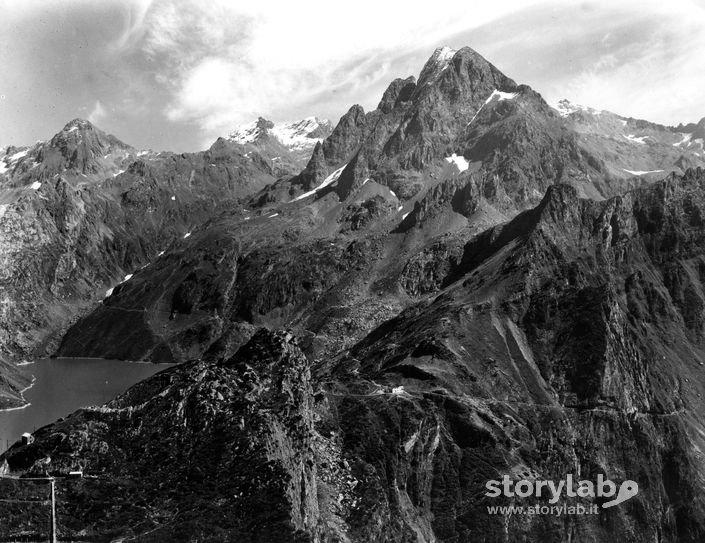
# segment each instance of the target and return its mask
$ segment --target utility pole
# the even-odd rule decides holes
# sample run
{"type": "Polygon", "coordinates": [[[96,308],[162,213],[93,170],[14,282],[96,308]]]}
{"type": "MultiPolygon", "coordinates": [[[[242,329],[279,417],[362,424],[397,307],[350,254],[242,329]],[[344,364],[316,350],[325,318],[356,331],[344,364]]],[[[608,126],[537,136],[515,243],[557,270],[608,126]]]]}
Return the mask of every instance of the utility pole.
{"type": "Polygon", "coordinates": [[[51,489],[51,515],[50,538],[50,543],[57,543],[56,528],[56,520],[55,497],[55,480],[53,477],[50,479],[51,489]]]}

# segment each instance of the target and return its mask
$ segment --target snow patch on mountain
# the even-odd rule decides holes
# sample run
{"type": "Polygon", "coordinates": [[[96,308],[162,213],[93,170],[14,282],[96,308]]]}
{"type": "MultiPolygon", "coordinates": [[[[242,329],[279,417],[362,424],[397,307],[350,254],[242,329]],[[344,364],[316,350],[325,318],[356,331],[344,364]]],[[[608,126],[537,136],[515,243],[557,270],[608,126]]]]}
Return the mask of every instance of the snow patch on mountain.
{"type": "Polygon", "coordinates": [[[682,134],[682,140],[673,144],[674,147],[678,147],[683,145],[687,143],[691,140],[692,134],[682,134]]]}
{"type": "Polygon", "coordinates": [[[597,110],[591,107],[578,104],[572,102],[566,99],[562,99],[556,104],[555,108],[559,113],[563,117],[567,117],[572,114],[580,111],[588,113],[595,115],[599,115],[605,112],[602,110],[597,110]]]}
{"type": "Polygon", "coordinates": [[[452,58],[456,52],[455,50],[447,46],[444,46],[437,50],[437,62],[447,64],[452,58]]]}
{"type": "Polygon", "coordinates": [[[629,135],[623,135],[624,138],[634,143],[642,144],[646,144],[646,139],[650,137],[648,136],[640,136],[638,137],[632,134],[627,134],[629,135]]]}
{"type": "Polygon", "coordinates": [[[445,160],[450,163],[454,164],[460,172],[466,171],[469,167],[469,163],[463,156],[459,156],[454,153],[450,157],[446,157],[445,160]]]}
{"type": "Polygon", "coordinates": [[[301,200],[310,196],[314,194],[318,191],[337,181],[340,176],[347,165],[347,163],[341,167],[328,176],[319,186],[307,192],[300,195],[292,201],[296,201],[301,200]]]}
{"type": "Polygon", "coordinates": [[[498,97],[498,101],[511,100],[517,97],[518,93],[506,93],[495,89],[486,102],[487,103],[492,100],[495,96],[498,97]]]}
{"type": "Polygon", "coordinates": [[[444,71],[449,66],[450,62],[454,55],[457,52],[449,47],[445,46],[440,49],[438,57],[438,63],[442,66],[441,71],[444,71]]]}
{"type": "Polygon", "coordinates": [[[436,49],[429,60],[427,61],[419,75],[419,86],[430,85],[449,65],[451,60],[457,51],[447,46],[444,46],[436,49]]]}
{"type": "Polygon", "coordinates": [[[317,142],[322,141],[323,138],[315,137],[311,135],[323,126],[320,120],[315,117],[309,117],[297,122],[281,124],[279,125],[275,124],[271,131],[275,138],[289,149],[300,150],[314,147],[317,142]]]}
{"type": "Polygon", "coordinates": [[[653,173],[660,173],[665,171],[661,169],[646,171],[637,171],[625,169],[622,169],[626,172],[633,175],[639,175],[637,176],[653,173]]]}
{"type": "Polygon", "coordinates": [[[264,119],[260,119],[239,127],[228,135],[228,139],[234,143],[243,144],[251,144],[268,134],[290,150],[308,150],[313,148],[317,142],[323,140],[316,134],[328,129],[330,122],[321,120],[316,117],[309,117],[299,121],[276,124],[270,123],[264,119]]]}
{"type": "Polygon", "coordinates": [[[518,95],[518,93],[509,93],[500,91],[495,89],[480,107],[472,118],[467,124],[468,127],[477,117],[486,105],[493,101],[493,99],[497,98],[497,101],[510,100],[515,99],[518,95]]]}
{"type": "Polygon", "coordinates": [[[28,154],[28,150],[24,150],[13,154],[7,159],[9,163],[15,162],[24,157],[28,154]]]}

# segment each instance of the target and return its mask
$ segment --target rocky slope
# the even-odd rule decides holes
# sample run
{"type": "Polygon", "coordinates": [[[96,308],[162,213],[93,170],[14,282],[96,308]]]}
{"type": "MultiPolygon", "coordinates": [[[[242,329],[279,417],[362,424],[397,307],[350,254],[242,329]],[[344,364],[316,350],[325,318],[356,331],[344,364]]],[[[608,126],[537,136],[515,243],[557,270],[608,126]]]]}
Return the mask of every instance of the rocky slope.
{"type": "Polygon", "coordinates": [[[658,179],[669,173],[683,173],[687,168],[703,167],[703,143],[705,119],[701,120],[699,124],[680,125],[676,128],[664,126],[642,120],[623,117],[613,113],[573,104],[563,99],[558,105],[557,110],[566,120],[571,128],[577,132],[579,145],[602,163],[612,177],[622,177],[626,174],[634,177],[635,187],[638,183],[636,179],[658,179]]]}
{"type": "MultiPolygon", "coordinates": [[[[52,354],[66,328],[81,314],[91,309],[115,287],[136,271],[156,259],[173,243],[199,225],[274,179],[271,163],[260,156],[246,156],[233,144],[223,140],[215,143],[207,152],[190,154],[139,152],[81,119],[69,123],[49,141],[24,149],[7,148],[0,160],[0,335],[0,352],[11,358],[28,358],[52,354]]],[[[0,371],[4,384],[15,378],[4,371],[0,371]]],[[[0,386],[3,391],[16,395],[7,387],[0,386]]]]}
{"type": "MultiPolygon", "coordinates": [[[[308,355],[334,351],[358,339],[374,325],[396,313],[420,293],[406,287],[409,274],[425,275],[428,271],[417,266],[442,244],[456,253],[462,240],[539,203],[548,188],[557,182],[573,185],[580,195],[600,199],[653,181],[653,176],[629,174],[620,166],[629,154],[594,142],[613,142],[618,136],[607,131],[617,125],[627,131],[617,117],[578,110],[565,116],[547,105],[540,95],[525,85],[518,85],[469,48],[457,50],[437,49],[417,78],[399,79],[390,84],[376,110],[368,113],[354,105],[325,140],[315,145],[308,163],[298,176],[281,178],[249,199],[246,209],[233,209],[177,244],[172,252],[136,275],[65,335],[59,354],[179,362],[227,347],[228,354],[250,336],[253,325],[291,326],[310,339],[308,355]]],[[[675,148],[662,132],[675,141],[679,137],[661,126],[662,145],[672,154],[653,155],[649,163],[672,169],[675,148]]],[[[241,141],[267,139],[276,131],[263,119],[237,136],[241,141]]],[[[682,150],[694,163],[700,160],[694,151],[682,150]]]]}
{"type": "MultiPolygon", "coordinates": [[[[440,249],[427,256],[424,264],[436,281],[418,283],[407,269],[404,289],[426,294],[337,356],[308,361],[290,333],[257,332],[235,355],[184,364],[153,377],[102,408],[84,410],[38,431],[35,445],[15,446],[2,457],[11,473],[62,472],[81,466],[96,479],[60,482],[64,536],[82,535],[96,541],[129,535],[145,541],[169,541],[177,533],[188,533],[189,540],[302,541],[641,541],[696,542],[705,537],[705,503],[699,490],[705,475],[702,411],[705,391],[703,330],[705,241],[705,172],[692,171],[602,202],[580,199],[574,187],[551,186],[538,206],[507,222],[468,238],[452,256],[440,249]],[[639,484],[640,494],[618,507],[583,516],[487,515],[488,504],[521,504],[520,498],[493,500],[483,494],[488,479],[562,480],[568,472],[593,481],[599,473],[617,482],[630,478],[639,484]],[[104,513],[84,507],[90,501],[104,513]]],[[[6,537],[16,536],[8,522],[6,537]]]]}
{"type": "Polygon", "coordinates": [[[5,171],[0,177],[0,255],[2,311],[0,315],[0,339],[6,351],[26,356],[42,352],[73,315],[92,304],[125,277],[153,260],[177,238],[273,179],[271,167],[264,162],[255,162],[239,153],[230,144],[218,142],[208,151],[191,155],[185,154],[138,152],[84,121],[77,120],[70,123],[51,140],[12,154],[4,161],[5,171]]]}

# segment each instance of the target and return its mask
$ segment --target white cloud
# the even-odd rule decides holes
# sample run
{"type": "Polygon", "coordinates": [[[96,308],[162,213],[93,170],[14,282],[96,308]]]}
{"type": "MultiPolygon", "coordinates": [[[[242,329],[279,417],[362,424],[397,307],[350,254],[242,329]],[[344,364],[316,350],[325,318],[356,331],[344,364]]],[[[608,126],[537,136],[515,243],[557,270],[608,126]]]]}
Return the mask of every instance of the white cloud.
{"type": "Polygon", "coordinates": [[[19,2],[0,0],[0,47],[13,52],[2,60],[4,79],[0,79],[1,111],[0,138],[16,143],[45,137],[69,119],[93,110],[91,118],[131,143],[148,147],[190,150],[261,114],[277,122],[316,114],[334,120],[356,102],[372,109],[392,78],[416,75],[435,47],[446,44],[456,47],[471,46],[517,82],[530,84],[550,101],[565,97],[580,103],[661,122],[697,120],[705,111],[701,90],[705,85],[705,31],[703,0],[622,0],[505,0],[493,3],[450,0],[405,4],[359,0],[344,10],[337,4],[323,0],[241,2],[217,0],[207,3],[189,0],[28,0],[19,2]],[[67,18],[61,34],[52,34],[56,17],[67,18]],[[48,107],[30,114],[37,102],[48,107]]]}
{"type": "MultiPolygon", "coordinates": [[[[142,36],[139,45],[145,54],[159,61],[157,80],[173,89],[173,99],[166,105],[165,114],[172,121],[198,121],[205,132],[214,137],[260,114],[277,119],[316,96],[328,101],[353,100],[340,107],[339,114],[356,101],[355,92],[366,94],[371,85],[385,85],[391,77],[419,73],[421,59],[413,62],[413,72],[389,73],[396,68],[392,61],[400,52],[419,51],[424,60],[445,36],[468,26],[482,24],[527,3],[513,0],[489,8],[459,0],[439,0],[420,7],[402,9],[398,4],[364,0],[356,2],[354,9],[342,11],[338,4],[316,0],[304,3],[266,1],[244,6],[220,0],[206,5],[194,1],[170,2],[158,0],[152,3],[143,20],[141,31],[131,31],[142,36]]],[[[376,93],[366,107],[374,106],[379,97],[376,93]]],[[[317,110],[306,114],[321,114],[317,110]]]]}
{"type": "MultiPolygon", "coordinates": [[[[354,103],[361,103],[367,109],[375,106],[388,82],[395,77],[416,75],[434,48],[463,32],[469,37],[462,45],[474,46],[472,30],[491,25],[517,13],[542,13],[543,17],[515,34],[502,32],[501,27],[491,34],[490,61],[494,51],[521,59],[528,45],[544,44],[545,58],[525,58],[526,63],[555,65],[553,55],[576,39],[567,30],[579,36],[598,32],[595,57],[576,74],[555,73],[537,89],[552,98],[566,97],[598,107],[607,107],[602,103],[607,94],[624,97],[623,103],[636,107],[648,98],[632,96],[635,82],[660,66],[656,61],[661,43],[649,43],[650,36],[644,35],[640,43],[648,43],[640,52],[623,47],[622,23],[649,13],[659,13],[668,24],[660,31],[667,38],[674,35],[675,21],[693,21],[692,11],[703,12],[687,0],[676,0],[665,7],[655,0],[626,0],[617,6],[607,0],[579,1],[506,0],[500,3],[478,3],[465,0],[440,0],[401,8],[398,3],[358,0],[353,9],[342,11],[337,3],[313,0],[304,3],[264,0],[254,4],[215,0],[206,4],[193,0],[134,0],[125,29],[115,46],[148,60],[155,81],[167,94],[162,102],[164,116],[169,122],[196,124],[201,127],[200,141],[212,139],[260,115],[279,121],[313,114],[332,117],[332,121],[354,103]],[[554,13],[571,13],[572,25],[552,25],[554,13]]],[[[682,62],[684,57],[699,57],[681,49],[671,61],[674,70],[692,68],[698,73],[701,61],[682,62]]],[[[703,25],[698,21],[700,31],[688,32],[688,40],[701,41],[703,25]]]]}
{"type": "Polygon", "coordinates": [[[92,124],[96,125],[100,125],[105,119],[108,115],[108,113],[98,99],[88,117],[88,119],[92,124]]]}
{"type": "Polygon", "coordinates": [[[125,19],[123,31],[114,44],[115,48],[119,49],[123,48],[131,41],[138,39],[144,31],[143,23],[147,12],[152,3],[152,0],[129,0],[126,4],[127,15],[125,19]]]}
{"type": "Polygon", "coordinates": [[[553,99],[563,97],[598,108],[666,124],[674,124],[677,120],[696,121],[705,114],[705,109],[701,89],[705,88],[705,58],[694,52],[705,50],[705,12],[686,3],[669,4],[652,10],[646,15],[642,14],[637,29],[619,42],[612,45],[610,52],[599,56],[573,77],[557,77],[544,91],[553,99]]]}

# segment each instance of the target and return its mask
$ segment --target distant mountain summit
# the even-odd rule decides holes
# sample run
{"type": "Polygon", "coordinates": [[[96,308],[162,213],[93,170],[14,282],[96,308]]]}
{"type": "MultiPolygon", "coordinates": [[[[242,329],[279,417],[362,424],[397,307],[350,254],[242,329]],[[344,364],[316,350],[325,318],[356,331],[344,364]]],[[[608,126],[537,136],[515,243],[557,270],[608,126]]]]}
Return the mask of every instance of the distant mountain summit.
{"type": "Polygon", "coordinates": [[[682,124],[678,126],[678,131],[690,134],[692,139],[694,140],[698,139],[703,140],[705,137],[705,118],[703,118],[697,123],[690,123],[684,126],[682,124]]]}
{"type": "MultiPolygon", "coordinates": [[[[50,354],[68,319],[103,299],[106,291],[118,290],[125,278],[152,261],[171,244],[244,196],[248,196],[275,180],[270,165],[247,154],[243,148],[230,143],[228,148],[197,153],[179,153],[139,151],[83,119],[73,119],[53,136],[28,147],[7,147],[0,150],[0,314],[0,352],[29,359],[50,354]]],[[[23,403],[17,392],[25,387],[0,364],[0,409],[23,403]]]]}
{"type": "Polygon", "coordinates": [[[239,145],[245,146],[247,151],[256,152],[269,163],[277,175],[284,175],[297,173],[303,168],[317,143],[321,142],[331,134],[333,127],[329,121],[320,119],[316,117],[309,117],[295,122],[275,123],[260,116],[256,121],[238,127],[228,135],[227,142],[239,145]]]}
{"type": "Polygon", "coordinates": [[[566,117],[574,113],[579,112],[586,112],[592,114],[599,114],[604,111],[593,109],[595,108],[574,103],[567,99],[562,99],[556,104],[556,109],[562,117],[566,117]]]}
{"type": "Polygon", "coordinates": [[[620,115],[611,112],[573,103],[564,99],[556,104],[556,109],[572,131],[576,133],[578,143],[592,158],[593,163],[600,165],[607,180],[623,177],[629,177],[631,183],[637,184],[636,179],[654,179],[672,172],[682,174],[689,168],[701,167],[705,166],[703,158],[705,130],[705,118],[697,124],[692,123],[671,127],[620,115]]]}
{"type": "Polygon", "coordinates": [[[272,138],[291,150],[306,150],[310,152],[317,142],[321,141],[331,133],[333,124],[326,120],[321,120],[316,117],[310,117],[294,122],[276,124],[260,116],[256,121],[239,127],[229,134],[228,139],[238,144],[256,143],[272,138]]]}
{"type": "Polygon", "coordinates": [[[48,141],[39,141],[34,146],[21,148],[9,147],[4,151],[0,151],[0,175],[5,174],[15,186],[25,186],[43,182],[56,175],[62,175],[66,178],[87,178],[97,180],[112,176],[119,171],[120,164],[130,156],[136,154],[136,150],[112,135],[105,133],[86,120],[74,119],[68,123],[48,141]]]}

